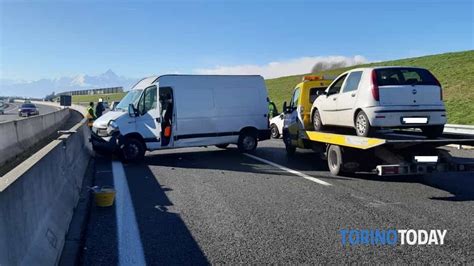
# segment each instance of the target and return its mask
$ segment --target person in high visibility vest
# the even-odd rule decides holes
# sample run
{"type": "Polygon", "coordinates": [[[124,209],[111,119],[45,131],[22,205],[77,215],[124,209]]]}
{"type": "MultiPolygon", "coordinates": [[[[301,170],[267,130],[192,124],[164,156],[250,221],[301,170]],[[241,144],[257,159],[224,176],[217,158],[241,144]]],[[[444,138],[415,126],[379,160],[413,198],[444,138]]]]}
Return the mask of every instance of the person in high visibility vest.
{"type": "Polygon", "coordinates": [[[92,128],[93,123],[96,118],[95,114],[94,113],[94,103],[92,102],[90,102],[88,107],[87,110],[86,118],[88,119],[88,124],[89,128],[92,128]]]}

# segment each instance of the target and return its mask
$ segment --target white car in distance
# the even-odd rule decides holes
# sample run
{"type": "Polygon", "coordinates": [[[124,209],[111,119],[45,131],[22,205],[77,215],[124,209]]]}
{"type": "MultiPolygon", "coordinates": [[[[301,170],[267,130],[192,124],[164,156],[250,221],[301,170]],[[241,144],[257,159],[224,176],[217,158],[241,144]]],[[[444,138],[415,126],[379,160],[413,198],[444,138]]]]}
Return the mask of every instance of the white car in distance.
{"type": "Polygon", "coordinates": [[[442,96],[442,87],[438,80],[427,69],[411,67],[373,67],[371,68],[359,68],[348,71],[342,74],[330,84],[322,96],[317,98],[313,104],[311,112],[311,120],[316,131],[322,131],[324,126],[354,127],[358,136],[371,136],[377,128],[418,128],[422,130],[423,134],[429,138],[435,138],[442,135],[447,118],[442,96]]]}
{"type": "Polygon", "coordinates": [[[275,116],[270,119],[270,123],[271,137],[274,138],[279,138],[281,137],[283,132],[284,118],[284,113],[282,113],[275,116]]]}

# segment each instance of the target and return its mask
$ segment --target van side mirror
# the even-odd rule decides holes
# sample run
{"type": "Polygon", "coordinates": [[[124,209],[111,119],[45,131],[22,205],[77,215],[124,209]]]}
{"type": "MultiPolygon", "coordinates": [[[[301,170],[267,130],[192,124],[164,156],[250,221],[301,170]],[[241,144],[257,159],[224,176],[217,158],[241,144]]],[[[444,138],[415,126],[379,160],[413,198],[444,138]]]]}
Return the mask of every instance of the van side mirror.
{"type": "Polygon", "coordinates": [[[283,108],[283,113],[288,113],[288,111],[287,102],[285,101],[284,101],[283,106],[282,110],[283,108]]]}
{"type": "Polygon", "coordinates": [[[128,109],[129,116],[134,117],[138,116],[138,111],[134,106],[133,104],[129,104],[128,109]]]}

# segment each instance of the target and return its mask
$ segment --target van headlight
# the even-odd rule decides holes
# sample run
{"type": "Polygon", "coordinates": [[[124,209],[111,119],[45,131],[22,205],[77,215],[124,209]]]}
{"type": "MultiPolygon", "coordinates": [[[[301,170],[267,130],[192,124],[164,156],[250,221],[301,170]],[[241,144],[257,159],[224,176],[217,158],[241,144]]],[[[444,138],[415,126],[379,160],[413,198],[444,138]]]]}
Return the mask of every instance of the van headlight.
{"type": "Polygon", "coordinates": [[[108,131],[108,129],[98,128],[96,134],[101,137],[105,137],[109,136],[108,131]]]}
{"type": "Polygon", "coordinates": [[[119,128],[117,124],[114,120],[110,120],[108,123],[107,127],[107,131],[108,135],[112,135],[115,132],[119,130],[119,128]]]}

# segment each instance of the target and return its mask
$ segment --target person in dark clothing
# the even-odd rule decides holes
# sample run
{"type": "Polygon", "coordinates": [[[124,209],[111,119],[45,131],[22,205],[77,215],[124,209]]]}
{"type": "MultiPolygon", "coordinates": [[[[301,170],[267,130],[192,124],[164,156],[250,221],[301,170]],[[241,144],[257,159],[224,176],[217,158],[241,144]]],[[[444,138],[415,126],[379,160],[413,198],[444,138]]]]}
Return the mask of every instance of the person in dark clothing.
{"type": "Polygon", "coordinates": [[[102,100],[103,99],[99,98],[99,101],[96,107],[95,114],[97,118],[101,116],[102,116],[102,115],[105,110],[105,108],[102,102],[102,100]]]}
{"type": "Polygon", "coordinates": [[[172,124],[173,106],[173,102],[171,97],[172,96],[168,94],[161,97],[160,97],[162,101],[161,103],[164,110],[162,115],[163,119],[162,124],[162,146],[164,146],[168,145],[170,141],[172,124]]]}

